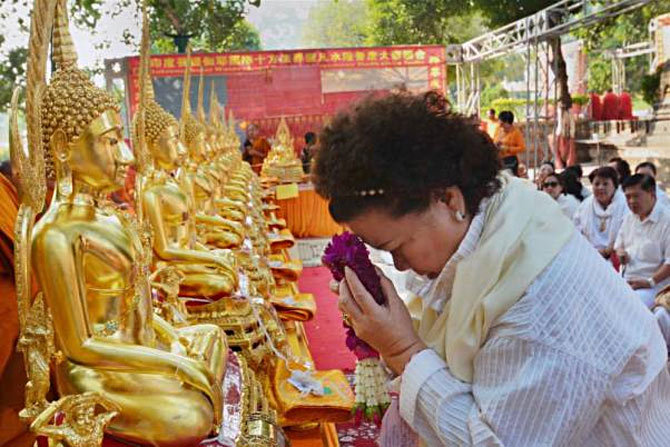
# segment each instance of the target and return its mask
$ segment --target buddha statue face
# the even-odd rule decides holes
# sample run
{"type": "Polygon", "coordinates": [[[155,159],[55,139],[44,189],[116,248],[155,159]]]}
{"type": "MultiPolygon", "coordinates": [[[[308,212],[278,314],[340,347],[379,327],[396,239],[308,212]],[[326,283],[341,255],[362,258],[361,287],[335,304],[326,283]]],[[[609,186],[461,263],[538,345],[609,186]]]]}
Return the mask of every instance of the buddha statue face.
{"type": "Polygon", "coordinates": [[[179,138],[178,131],[178,126],[175,124],[166,127],[161,133],[156,141],[148,145],[153,158],[158,168],[170,171],[175,169],[183,164],[186,158],[188,152],[186,148],[179,138]]]}
{"type": "Polygon", "coordinates": [[[207,143],[204,132],[198,132],[194,137],[190,143],[188,147],[189,156],[195,161],[203,161],[206,155],[207,151],[207,143]]]}
{"type": "Polygon", "coordinates": [[[111,192],[124,186],[128,167],[135,161],[131,151],[123,140],[121,119],[117,111],[107,110],[89,124],[74,141],[68,143],[63,132],[56,132],[51,139],[51,149],[57,161],[68,165],[72,173],[73,180],[82,182],[100,192],[111,192]]]}

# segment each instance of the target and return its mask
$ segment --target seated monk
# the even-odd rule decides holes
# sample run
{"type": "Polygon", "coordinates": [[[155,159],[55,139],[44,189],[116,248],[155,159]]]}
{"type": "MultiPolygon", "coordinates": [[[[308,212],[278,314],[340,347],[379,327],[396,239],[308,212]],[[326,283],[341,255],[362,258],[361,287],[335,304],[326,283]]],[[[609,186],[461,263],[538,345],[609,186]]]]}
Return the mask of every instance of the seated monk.
{"type": "Polygon", "coordinates": [[[14,279],[13,258],[14,225],[18,210],[18,198],[16,188],[4,175],[0,174],[0,387],[3,391],[0,395],[0,446],[12,446],[20,447],[32,445],[35,437],[29,433],[27,426],[20,421],[18,414],[24,404],[24,394],[25,374],[20,353],[16,352],[15,347],[19,332],[18,311],[14,279]]]}

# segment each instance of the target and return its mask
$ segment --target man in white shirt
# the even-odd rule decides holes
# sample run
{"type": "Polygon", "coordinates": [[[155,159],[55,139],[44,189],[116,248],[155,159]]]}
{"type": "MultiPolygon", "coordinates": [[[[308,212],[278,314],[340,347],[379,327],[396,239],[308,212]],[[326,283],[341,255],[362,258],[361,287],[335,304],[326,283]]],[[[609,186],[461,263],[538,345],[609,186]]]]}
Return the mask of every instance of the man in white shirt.
{"type": "Polygon", "coordinates": [[[635,174],[626,180],[623,185],[624,193],[629,207],[632,213],[626,216],[617,237],[615,248],[623,266],[623,276],[635,291],[638,296],[650,309],[653,305],[657,292],[667,284],[670,277],[670,210],[658,203],[656,196],[656,185],[653,177],[642,174],[635,174]]]}
{"type": "MultiPolygon", "coordinates": [[[[648,175],[652,177],[656,180],[657,170],[655,164],[651,162],[646,161],[637,165],[635,171],[636,174],[644,174],[648,175]]],[[[657,200],[661,205],[670,207],[670,199],[665,192],[657,182],[656,184],[656,196],[657,200]]]]}

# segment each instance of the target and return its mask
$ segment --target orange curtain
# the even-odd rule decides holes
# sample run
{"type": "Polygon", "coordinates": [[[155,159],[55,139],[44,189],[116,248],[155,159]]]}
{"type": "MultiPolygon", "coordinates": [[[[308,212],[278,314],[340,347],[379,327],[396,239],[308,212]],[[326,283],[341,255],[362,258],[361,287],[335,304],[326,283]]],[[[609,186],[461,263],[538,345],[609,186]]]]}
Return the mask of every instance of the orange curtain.
{"type": "Polygon", "coordinates": [[[336,223],[331,217],[328,210],[328,203],[315,192],[313,188],[301,186],[299,193],[299,197],[290,199],[281,200],[277,200],[277,205],[281,208],[277,211],[278,217],[285,219],[290,230],[295,237],[299,238],[322,237],[330,237],[341,232],[345,229],[336,223]]]}

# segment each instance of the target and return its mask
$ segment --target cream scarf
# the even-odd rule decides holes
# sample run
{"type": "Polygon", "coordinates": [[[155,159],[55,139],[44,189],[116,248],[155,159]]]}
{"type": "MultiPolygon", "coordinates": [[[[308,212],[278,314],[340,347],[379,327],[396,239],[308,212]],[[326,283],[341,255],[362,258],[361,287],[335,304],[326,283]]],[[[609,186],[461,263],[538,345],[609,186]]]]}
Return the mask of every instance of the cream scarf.
{"type": "Polygon", "coordinates": [[[620,225],[616,224],[621,222],[627,210],[627,206],[625,196],[618,189],[614,194],[611,202],[605,210],[593,195],[584,200],[591,201],[591,206],[586,208],[582,216],[584,223],[582,230],[586,236],[588,240],[592,242],[598,240],[597,233],[606,233],[607,239],[610,246],[614,244],[620,225]]]}
{"type": "MultiPolygon", "coordinates": [[[[473,363],[493,323],[516,303],[535,279],[549,264],[569,240],[574,231],[572,223],[564,215],[556,203],[549,195],[535,191],[527,182],[505,175],[501,175],[502,189],[491,198],[485,210],[483,230],[477,246],[471,254],[457,264],[450,298],[441,314],[425,305],[418,331],[424,342],[446,360],[453,375],[464,382],[473,382],[473,363]]],[[[432,284],[429,294],[446,293],[445,268],[432,284]]],[[[423,302],[433,302],[429,299],[423,302]]]]}

